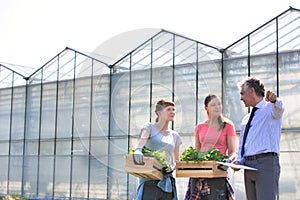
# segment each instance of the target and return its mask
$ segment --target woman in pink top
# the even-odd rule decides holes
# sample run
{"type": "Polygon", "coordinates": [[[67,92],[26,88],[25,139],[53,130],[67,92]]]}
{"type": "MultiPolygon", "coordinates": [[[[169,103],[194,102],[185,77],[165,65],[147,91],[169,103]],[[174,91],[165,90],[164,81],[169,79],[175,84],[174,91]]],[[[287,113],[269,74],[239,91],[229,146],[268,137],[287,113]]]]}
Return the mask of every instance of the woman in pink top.
{"type": "MultiPolygon", "coordinates": [[[[216,149],[219,149],[221,153],[229,157],[225,162],[232,162],[236,157],[236,134],[235,129],[233,123],[222,115],[222,104],[219,98],[214,94],[209,94],[204,101],[205,109],[207,113],[207,120],[197,125],[195,129],[195,150],[205,151],[212,147],[216,149]]],[[[187,191],[186,193],[185,200],[215,199],[226,200],[234,200],[234,195],[232,187],[230,186],[228,177],[226,178],[190,178],[187,191]]],[[[228,170],[224,165],[220,168],[223,170],[228,170]]]]}

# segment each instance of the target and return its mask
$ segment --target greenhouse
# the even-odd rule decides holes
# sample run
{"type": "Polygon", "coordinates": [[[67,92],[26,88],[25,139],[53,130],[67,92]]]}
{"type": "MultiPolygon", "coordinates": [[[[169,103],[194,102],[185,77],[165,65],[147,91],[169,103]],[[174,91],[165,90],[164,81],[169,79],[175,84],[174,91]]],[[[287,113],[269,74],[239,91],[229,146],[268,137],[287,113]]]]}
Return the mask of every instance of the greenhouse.
{"type": "MultiPolygon", "coordinates": [[[[232,120],[239,136],[241,118],[250,111],[241,103],[238,83],[251,75],[260,78],[265,84],[266,88],[275,91],[285,106],[282,128],[280,161],[281,165],[280,187],[279,196],[281,200],[300,199],[300,169],[299,165],[300,139],[300,106],[297,102],[300,98],[300,10],[291,7],[226,48],[215,47],[164,29],[145,29],[125,34],[126,42],[114,44],[110,42],[90,53],[81,52],[67,47],[38,69],[0,62],[0,195],[17,194],[30,199],[134,199],[139,178],[125,172],[125,157],[129,148],[136,146],[143,123],[155,120],[154,103],[160,98],[169,98],[176,103],[176,116],[172,126],[180,135],[182,139],[181,151],[193,144],[195,125],[205,119],[203,100],[208,93],[214,93],[222,97],[224,115],[232,120]]],[[[229,170],[230,180],[235,191],[236,199],[244,199],[243,171],[235,172],[229,170]]],[[[178,198],[183,200],[188,179],[184,178],[177,178],[178,198]]]]}

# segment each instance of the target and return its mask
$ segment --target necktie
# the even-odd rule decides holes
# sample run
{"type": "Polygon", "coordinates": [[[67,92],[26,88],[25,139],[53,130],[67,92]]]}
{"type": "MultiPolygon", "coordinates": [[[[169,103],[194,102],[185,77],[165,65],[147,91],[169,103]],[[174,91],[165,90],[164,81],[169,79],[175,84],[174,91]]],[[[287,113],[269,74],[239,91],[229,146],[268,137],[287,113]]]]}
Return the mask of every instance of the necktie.
{"type": "Polygon", "coordinates": [[[241,156],[243,156],[245,151],[244,147],[247,135],[248,135],[248,132],[251,126],[250,125],[252,120],[254,116],[255,111],[259,108],[255,107],[253,107],[253,108],[250,115],[248,122],[247,122],[244,134],[242,148],[241,152],[241,156]]]}

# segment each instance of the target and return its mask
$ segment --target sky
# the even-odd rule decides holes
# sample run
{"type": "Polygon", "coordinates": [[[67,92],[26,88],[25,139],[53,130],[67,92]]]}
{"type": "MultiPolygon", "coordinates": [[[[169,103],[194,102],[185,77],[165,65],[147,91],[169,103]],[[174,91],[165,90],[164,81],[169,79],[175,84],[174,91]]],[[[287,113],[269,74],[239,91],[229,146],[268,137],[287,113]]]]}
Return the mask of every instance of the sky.
{"type": "Polygon", "coordinates": [[[189,0],[153,0],[149,1],[143,0],[28,0],[0,0],[0,63],[7,63],[36,68],[40,67],[67,47],[86,53],[92,52],[99,46],[117,35],[134,30],[149,28],[156,28],[168,30],[210,45],[224,48],[288,9],[289,5],[300,10],[300,0],[294,0],[189,0]]]}

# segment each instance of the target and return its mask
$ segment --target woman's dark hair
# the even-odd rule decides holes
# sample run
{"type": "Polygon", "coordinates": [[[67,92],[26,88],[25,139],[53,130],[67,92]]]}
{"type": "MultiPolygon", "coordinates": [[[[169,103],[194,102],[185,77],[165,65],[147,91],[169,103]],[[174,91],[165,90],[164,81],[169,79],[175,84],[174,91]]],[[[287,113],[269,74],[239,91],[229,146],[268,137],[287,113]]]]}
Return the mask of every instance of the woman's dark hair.
{"type": "Polygon", "coordinates": [[[158,122],[158,116],[157,112],[164,109],[166,107],[171,106],[175,106],[175,103],[166,98],[165,98],[158,100],[156,103],[156,107],[155,112],[157,116],[156,120],[154,121],[158,122]]]}
{"type": "MultiPolygon", "coordinates": [[[[227,122],[226,123],[225,119],[222,114],[218,117],[218,123],[220,127],[219,130],[223,130],[227,122]]],[[[205,99],[204,102],[205,107],[207,107],[210,101],[216,98],[218,98],[218,96],[214,94],[208,94],[205,99]]]]}

